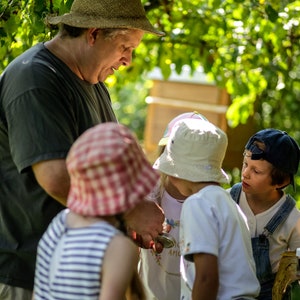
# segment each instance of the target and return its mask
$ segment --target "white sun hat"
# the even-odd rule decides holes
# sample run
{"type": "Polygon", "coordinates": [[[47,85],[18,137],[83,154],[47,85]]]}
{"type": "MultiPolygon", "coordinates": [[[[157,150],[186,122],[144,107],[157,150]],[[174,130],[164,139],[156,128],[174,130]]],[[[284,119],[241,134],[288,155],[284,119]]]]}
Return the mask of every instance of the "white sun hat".
{"type": "Polygon", "coordinates": [[[154,164],[154,168],[168,175],[194,182],[207,182],[211,181],[221,183],[228,183],[228,175],[223,171],[222,166],[228,143],[227,135],[220,129],[206,120],[186,118],[179,121],[174,125],[166,146],[162,155],[158,158],[154,164]]]}

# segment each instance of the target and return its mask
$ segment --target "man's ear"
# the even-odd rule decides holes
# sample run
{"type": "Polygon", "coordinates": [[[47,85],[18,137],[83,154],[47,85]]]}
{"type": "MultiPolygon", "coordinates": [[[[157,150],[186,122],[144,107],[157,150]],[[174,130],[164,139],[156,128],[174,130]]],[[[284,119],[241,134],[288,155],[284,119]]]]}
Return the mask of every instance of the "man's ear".
{"type": "Polygon", "coordinates": [[[87,31],[87,40],[90,45],[93,45],[95,42],[97,38],[97,36],[99,32],[99,28],[89,28],[87,31]]]}

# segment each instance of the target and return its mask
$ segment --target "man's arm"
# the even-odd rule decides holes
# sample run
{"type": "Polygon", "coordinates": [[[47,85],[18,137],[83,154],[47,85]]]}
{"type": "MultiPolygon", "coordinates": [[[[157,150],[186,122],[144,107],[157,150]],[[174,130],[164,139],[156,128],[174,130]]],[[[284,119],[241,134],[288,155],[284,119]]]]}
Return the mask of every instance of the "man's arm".
{"type": "MultiPolygon", "coordinates": [[[[163,229],[164,215],[162,210],[155,202],[144,200],[131,211],[125,214],[125,219],[128,227],[141,236],[143,247],[149,248],[151,243],[163,229]]],[[[66,206],[67,198],[70,187],[70,179],[67,171],[66,164],[64,159],[59,159],[53,160],[42,161],[33,165],[32,168],[37,181],[42,188],[52,197],[62,204],[66,206]]]]}
{"type": "Polygon", "coordinates": [[[68,194],[70,187],[70,179],[67,170],[66,166],[65,159],[58,159],[56,160],[48,160],[39,162],[33,165],[32,168],[37,181],[42,188],[52,197],[66,207],[66,203],[68,194]]]}

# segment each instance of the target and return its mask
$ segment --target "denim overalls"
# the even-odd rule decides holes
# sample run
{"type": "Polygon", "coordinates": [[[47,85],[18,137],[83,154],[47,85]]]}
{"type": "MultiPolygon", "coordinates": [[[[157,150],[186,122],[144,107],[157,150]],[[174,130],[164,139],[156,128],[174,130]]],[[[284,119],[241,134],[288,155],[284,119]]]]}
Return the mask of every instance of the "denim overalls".
{"type": "MultiPolygon", "coordinates": [[[[251,238],[253,255],[255,261],[256,267],[256,274],[261,286],[261,290],[259,295],[256,299],[263,300],[272,300],[272,289],[274,282],[276,274],[272,272],[271,264],[269,257],[269,243],[268,236],[272,235],[278,226],[280,224],[285,221],[291,211],[295,205],[295,200],[290,196],[288,194],[285,201],[267,224],[264,229],[263,233],[256,237],[251,238]]],[[[233,199],[237,203],[239,203],[239,199],[242,188],[241,183],[236,183],[231,189],[230,193],[233,199]]]]}

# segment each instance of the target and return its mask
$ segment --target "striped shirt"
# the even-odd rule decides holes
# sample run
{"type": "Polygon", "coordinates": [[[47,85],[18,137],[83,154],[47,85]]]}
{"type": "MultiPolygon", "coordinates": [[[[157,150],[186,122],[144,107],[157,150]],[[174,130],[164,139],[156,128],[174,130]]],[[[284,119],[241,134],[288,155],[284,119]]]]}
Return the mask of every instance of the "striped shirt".
{"type": "Polygon", "coordinates": [[[87,227],[77,228],[67,228],[65,222],[68,210],[67,208],[55,217],[45,233],[39,243],[37,257],[34,288],[35,294],[35,300],[82,300],[87,299],[91,300],[99,298],[101,287],[101,271],[105,252],[110,241],[119,232],[116,228],[105,222],[97,222],[87,227]]]}

